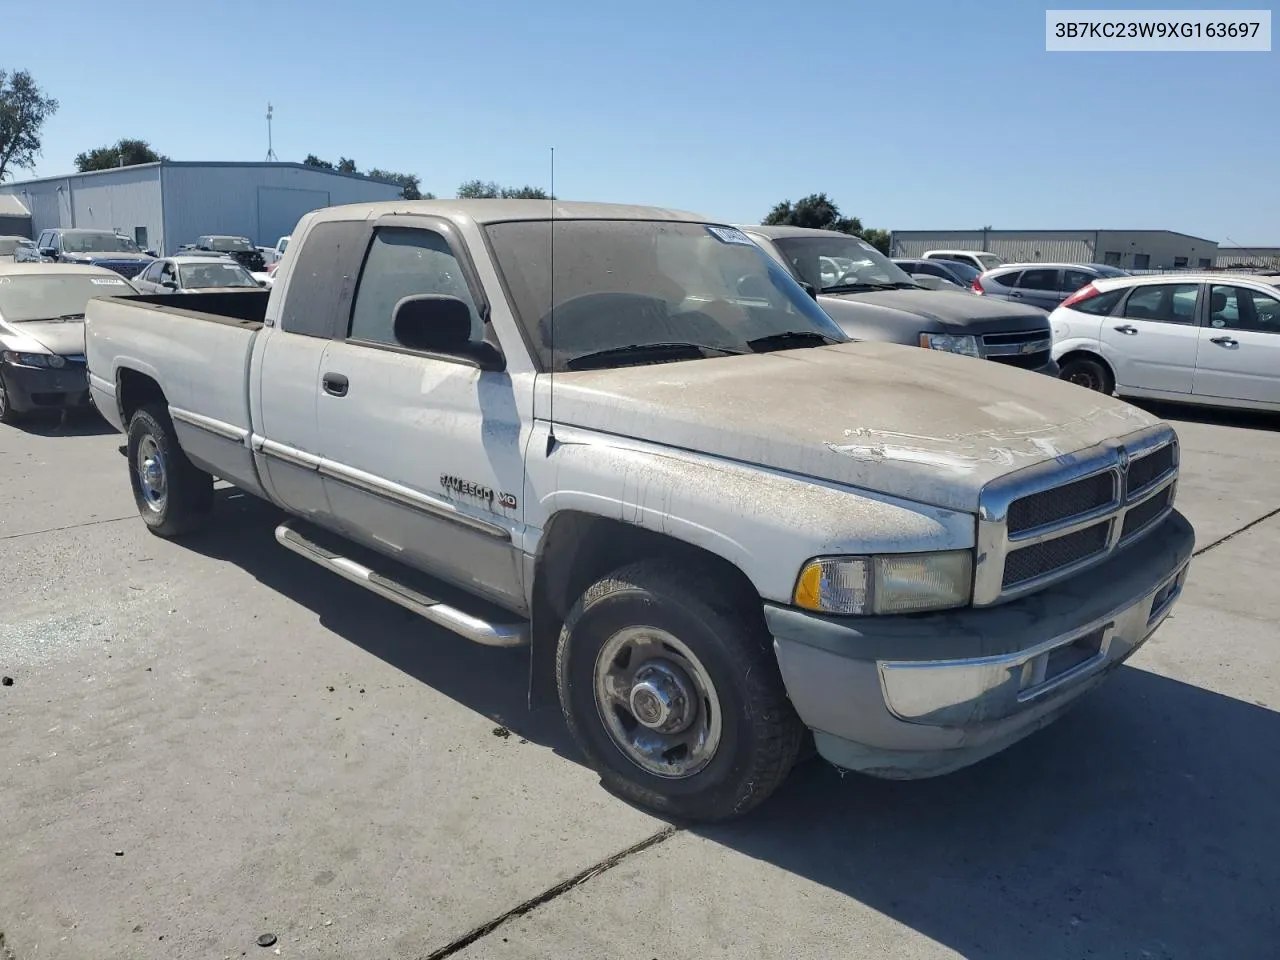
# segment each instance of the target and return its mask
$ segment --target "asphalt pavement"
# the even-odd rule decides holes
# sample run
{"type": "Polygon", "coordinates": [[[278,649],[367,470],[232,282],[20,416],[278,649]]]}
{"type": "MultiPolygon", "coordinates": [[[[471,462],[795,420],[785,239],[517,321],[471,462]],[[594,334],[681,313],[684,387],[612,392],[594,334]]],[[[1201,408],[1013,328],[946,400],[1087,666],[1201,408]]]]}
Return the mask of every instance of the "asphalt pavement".
{"type": "Polygon", "coordinates": [[[696,958],[1272,958],[1280,956],[1280,592],[1273,587],[1280,548],[1280,418],[1198,412],[1160,409],[1179,429],[1184,457],[1177,499],[1199,535],[1189,583],[1172,617],[1133,660],[1056,724],[987,762],[938,780],[889,784],[805,763],[771,801],[740,822],[708,828],[676,828],[610,796],[582,764],[554,709],[528,711],[524,654],[474,646],[318,569],[274,544],[275,510],[230,488],[219,489],[217,529],[179,545],[149,535],[134,512],[118,435],[97,420],[0,429],[0,673],[14,681],[0,688],[0,958],[7,960],[224,957],[689,960],[696,958]]]}

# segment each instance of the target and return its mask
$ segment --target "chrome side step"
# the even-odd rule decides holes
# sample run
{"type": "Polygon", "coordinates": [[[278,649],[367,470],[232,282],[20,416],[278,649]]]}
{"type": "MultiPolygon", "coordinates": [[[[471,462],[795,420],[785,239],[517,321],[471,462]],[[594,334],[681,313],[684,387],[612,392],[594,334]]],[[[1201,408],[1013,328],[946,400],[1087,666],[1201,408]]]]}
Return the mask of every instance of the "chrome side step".
{"type": "Polygon", "coordinates": [[[484,620],[441,602],[353,560],[338,554],[311,539],[294,526],[295,521],[287,521],[276,527],[275,536],[280,544],[295,553],[382,597],[395,603],[433,623],[445,628],[473,642],[487,646],[512,647],[527,645],[529,640],[527,623],[495,623],[484,620]]]}

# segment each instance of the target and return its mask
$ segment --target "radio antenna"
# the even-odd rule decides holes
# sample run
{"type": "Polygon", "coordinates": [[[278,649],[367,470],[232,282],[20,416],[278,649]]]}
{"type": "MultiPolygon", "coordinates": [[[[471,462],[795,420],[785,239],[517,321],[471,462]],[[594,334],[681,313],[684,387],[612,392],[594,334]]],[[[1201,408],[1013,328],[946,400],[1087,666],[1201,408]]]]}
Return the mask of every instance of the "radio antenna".
{"type": "Polygon", "coordinates": [[[549,407],[549,428],[547,440],[546,455],[550,455],[556,443],[554,431],[554,371],[557,360],[556,352],[555,325],[556,302],[555,295],[555,229],[556,207],[555,180],[555,153],[553,145],[550,149],[550,232],[549,255],[550,281],[549,285],[550,299],[549,333],[550,337],[550,364],[548,380],[549,407]]]}

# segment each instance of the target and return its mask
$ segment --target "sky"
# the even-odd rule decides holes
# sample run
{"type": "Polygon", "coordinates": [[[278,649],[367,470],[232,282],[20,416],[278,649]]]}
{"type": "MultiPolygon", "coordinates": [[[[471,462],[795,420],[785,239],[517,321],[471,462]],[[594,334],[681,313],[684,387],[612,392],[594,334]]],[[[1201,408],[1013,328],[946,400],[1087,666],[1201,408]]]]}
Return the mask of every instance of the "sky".
{"type": "Polygon", "coordinates": [[[1280,53],[1046,53],[1045,6],[1023,0],[889,3],[746,0],[496,2],[279,0],[165,3],[117,14],[113,4],[72,0],[55,9],[44,3],[8,4],[0,28],[0,69],[27,69],[62,106],[47,125],[35,176],[70,172],[75,154],[126,137],[140,137],[174,160],[263,160],[267,152],[266,103],[274,104],[274,149],[280,160],[351,157],[360,165],[419,174],[424,189],[448,197],[469,178],[548,187],[551,147],[555,148],[557,196],[567,199],[641,203],[686,209],[731,222],[759,221],[776,202],[822,191],[869,227],[889,229],[1171,229],[1229,244],[1280,246],[1280,53]]]}

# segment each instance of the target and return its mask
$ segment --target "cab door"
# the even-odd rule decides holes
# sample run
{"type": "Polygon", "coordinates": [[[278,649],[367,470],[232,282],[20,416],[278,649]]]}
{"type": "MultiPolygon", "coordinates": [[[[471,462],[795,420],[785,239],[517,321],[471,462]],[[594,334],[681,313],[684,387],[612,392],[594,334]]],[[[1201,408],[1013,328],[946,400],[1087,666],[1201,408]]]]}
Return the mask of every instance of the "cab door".
{"type": "Polygon", "coordinates": [[[1191,394],[1196,364],[1198,337],[1197,308],[1202,286],[1197,283],[1137,284],[1131,288],[1122,308],[1104,319],[1100,333],[1103,352],[1115,372],[1117,386],[1122,394],[1125,387],[1169,393],[1191,394]]]}
{"type": "Polygon", "coordinates": [[[1280,297],[1249,287],[1227,284],[1212,284],[1209,288],[1208,321],[1200,330],[1193,390],[1195,395],[1219,399],[1229,399],[1280,406],[1280,297]]]}

